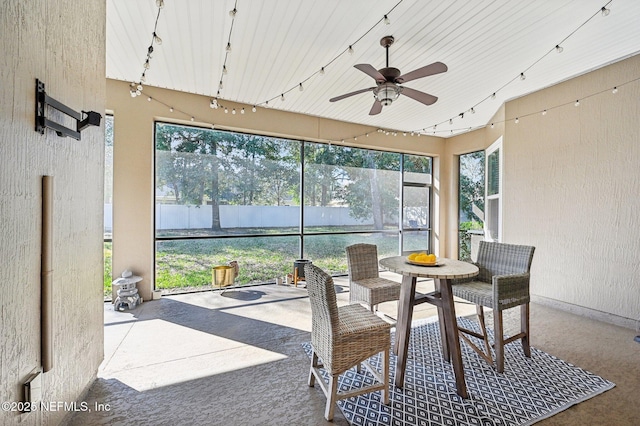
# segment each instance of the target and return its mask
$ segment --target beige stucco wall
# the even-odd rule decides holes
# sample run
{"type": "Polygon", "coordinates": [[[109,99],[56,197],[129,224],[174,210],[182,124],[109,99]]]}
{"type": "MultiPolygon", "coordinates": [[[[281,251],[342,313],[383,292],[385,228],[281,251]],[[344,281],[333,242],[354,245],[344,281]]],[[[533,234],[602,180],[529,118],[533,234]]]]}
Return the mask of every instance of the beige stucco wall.
{"type": "Polygon", "coordinates": [[[532,244],[536,249],[532,270],[532,293],[542,297],[629,319],[638,319],[640,315],[640,124],[640,82],[625,83],[639,78],[640,59],[639,55],[552,87],[507,103],[505,110],[506,125],[504,144],[503,229],[505,241],[532,244]],[[617,95],[610,90],[613,86],[620,86],[617,95]],[[550,109],[545,116],[537,112],[550,109]],[[520,116],[518,125],[512,120],[520,116]],[[581,105],[573,106],[578,98],[581,105]]]}
{"type": "MultiPolygon", "coordinates": [[[[50,129],[42,136],[34,130],[35,78],[44,82],[49,95],[76,110],[93,110],[103,113],[105,106],[105,2],[98,0],[75,1],[69,0],[0,1],[0,162],[0,259],[1,313],[0,330],[0,402],[22,401],[22,384],[29,375],[40,368],[40,265],[41,175],[54,175],[53,244],[53,369],[43,375],[43,401],[76,402],[94,379],[103,356],[102,260],[104,127],[90,127],[83,132],[81,141],[59,137],[50,129]]],[[[63,410],[45,413],[41,411],[25,414],[1,410],[0,424],[59,424],[68,413],[63,410]]]]}
{"type": "MultiPolygon", "coordinates": [[[[375,128],[280,111],[273,109],[258,108],[256,113],[251,112],[251,105],[223,102],[229,109],[246,107],[246,114],[225,114],[222,109],[210,109],[208,97],[146,86],[141,97],[131,98],[128,83],[107,79],[107,108],[114,112],[114,164],[113,243],[113,272],[116,277],[126,268],[143,277],[138,287],[144,299],[149,299],[153,288],[154,252],[153,196],[154,192],[153,171],[154,144],[153,135],[155,120],[210,126],[214,123],[216,128],[243,131],[258,134],[324,142],[333,141],[337,144],[344,138],[346,145],[434,156],[436,203],[439,210],[438,217],[444,217],[446,204],[439,201],[441,185],[448,183],[439,178],[440,163],[439,158],[444,149],[444,139],[438,137],[402,135],[393,136],[377,133],[375,128]],[[356,142],[351,137],[370,133],[370,137],[359,137],[356,142]],[[174,107],[174,112],[169,112],[169,106],[174,107]],[[192,115],[195,122],[189,121],[192,115]]],[[[440,236],[444,230],[443,224],[439,224],[435,233],[436,252],[444,253],[445,241],[440,236]]]]}
{"type": "MultiPolygon", "coordinates": [[[[640,56],[636,56],[507,103],[490,121],[496,123],[493,130],[489,127],[448,139],[442,161],[449,164],[454,172],[450,182],[452,195],[457,191],[457,155],[487,148],[502,135],[503,151],[503,242],[534,245],[536,249],[532,269],[531,292],[534,300],[633,328],[640,315],[640,197],[640,120],[640,82],[625,83],[639,78],[640,56]],[[621,86],[615,95],[610,91],[616,85],[621,86]],[[573,106],[580,98],[580,106],[573,106]],[[546,109],[547,115],[539,113],[546,109]]],[[[454,196],[448,200],[448,241],[455,241],[457,230],[457,201],[454,196]]],[[[451,257],[457,255],[455,244],[447,244],[447,252],[451,257]]]]}

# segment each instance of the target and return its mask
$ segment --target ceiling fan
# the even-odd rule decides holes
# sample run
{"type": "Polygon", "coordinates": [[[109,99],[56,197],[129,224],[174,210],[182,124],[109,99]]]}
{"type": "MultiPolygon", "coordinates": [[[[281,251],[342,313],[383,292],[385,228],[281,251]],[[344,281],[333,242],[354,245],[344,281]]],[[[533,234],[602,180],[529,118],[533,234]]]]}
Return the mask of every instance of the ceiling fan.
{"type": "Polygon", "coordinates": [[[402,94],[426,105],[431,105],[437,101],[437,97],[417,90],[399,85],[413,80],[445,72],[449,69],[443,62],[436,62],[405,74],[401,74],[400,70],[389,66],[389,48],[394,42],[394,36],[385,36],[380,40],[380,44],[386,49],[386,67],[376,70],[371,64],[358,64],[353,66],[376,80],[376,86],[362,89],[329,99],[332,103],[364,92],[373,91],[375,101],[368,115],[376,115],[381,112],[383,106],[388,106],[402,94]]]}

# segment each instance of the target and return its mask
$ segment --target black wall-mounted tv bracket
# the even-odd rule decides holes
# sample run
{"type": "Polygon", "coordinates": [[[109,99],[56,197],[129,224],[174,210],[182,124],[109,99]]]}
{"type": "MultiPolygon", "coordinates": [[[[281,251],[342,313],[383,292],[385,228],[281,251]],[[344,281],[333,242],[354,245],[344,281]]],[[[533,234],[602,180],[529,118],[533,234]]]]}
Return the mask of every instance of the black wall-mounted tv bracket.
{"type": "Polygon", "coordinates": [[[90,126],[100,126],[102,115],[94,111],[82,111],[79,113],[46,94],[44,83],[36,79],[36,109],[35,118],[36,122],[35,130],[41,134],[44,134],[46,128],[52,129],[61,137],[70,137],[80,141],[81,138],[81,131],[90,126]],[[45,115],[47,105],[59,111],[76,120],[76,130],[72,129],[49,119],[45,115]]]}

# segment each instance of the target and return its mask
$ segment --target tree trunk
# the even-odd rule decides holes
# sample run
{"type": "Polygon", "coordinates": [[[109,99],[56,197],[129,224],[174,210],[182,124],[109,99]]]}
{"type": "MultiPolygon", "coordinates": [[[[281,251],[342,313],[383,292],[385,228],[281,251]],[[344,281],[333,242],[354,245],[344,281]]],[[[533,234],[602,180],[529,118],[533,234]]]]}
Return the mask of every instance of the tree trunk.
{"type": "Polygon", "coordinates": [[[211,229],[215,231],[220,231],[221,229],[220,217],[219,200],[219,186],[218,163],[217,159],[215,156],[217,149],[214,149],[214,158],[212,166],[211,193],[211,215],[212,220],[211,225],[211,229]]]}
{"type": "Polygon", "coordinates": [[[371,171],[370,179],[370,183],[372,202],[372,212],[374,223],[374,229],[378,230],[382,230],[384,225],[383,220],[383,213],[380,193],[379,188],[377,170],[374,164],[374,167],[371,171]]]}
{"type": "Polygon", "coordinates": [[[377,173],[377,168],[371,152],[366,153],[366,165],[370,172],[370,178],[369,178],[371,194],[371,200],[372,214],[374,222],[374,229],[379,230],[383,230],[383,213],[377,173]]]}

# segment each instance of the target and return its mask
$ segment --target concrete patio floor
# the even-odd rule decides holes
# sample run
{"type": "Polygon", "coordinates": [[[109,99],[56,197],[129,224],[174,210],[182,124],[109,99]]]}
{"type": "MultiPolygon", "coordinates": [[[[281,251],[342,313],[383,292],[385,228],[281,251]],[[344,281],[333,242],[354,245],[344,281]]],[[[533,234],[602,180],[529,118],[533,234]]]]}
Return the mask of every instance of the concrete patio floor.
{"type": "MultiPolygon", "coordinates": [[[[296,287],[268,285],[168,296],[145,303],[131,311],[117,312],[110,303],[105,304],[105,356],[96,380],[84,398],[91,407],[99,406],[104,409],[76,413],[67,420],[69,425],[129,425],[315,425],[330,424],[323,419],[325,398],[318,386],[310,388],[306,385],[309,361],[300,344],[310,339],[311,317],[305,284],[296,287]]],[[[637,399],[640,394],[640,345],[632,341],[635,331],[591,320],[532,303],[532,345],[613,381],[617,385],[614,389],[539,423],[543,425],[588,424],[638,424],[640,416],[637,399]]],[[[348,304],[348,283],[346,277],[336,277],[335,281],[339,304],[348,304]]],[[[414,319],[434,317],[437,309],[427,303],[415,307],[414,319]]],[[[456,302],[456,312],[458,316],[476,313],[473,305],[456,302]]],[[[391,317],[396,317],[397,302],[380,304],[380,310],[391,317]]],[[[418,282],[418,292],[433,290],[433,280],[418,282]]],[[[333,423],[337,425],[348,425],[338,408],[333,423]]],[[[387,278],[400,280],[397,274],[381,273],[387,278]]]]}

